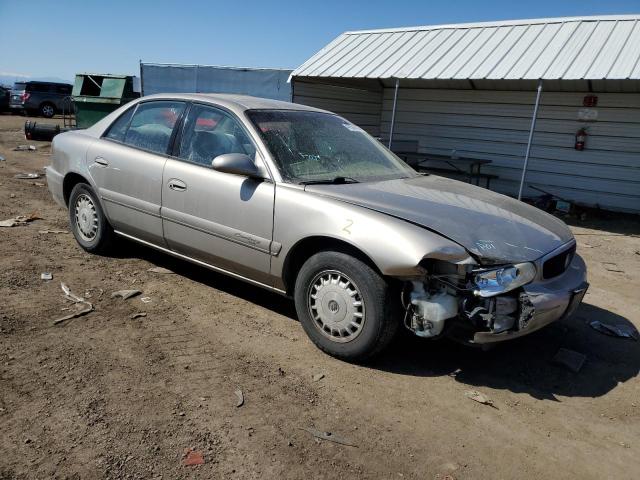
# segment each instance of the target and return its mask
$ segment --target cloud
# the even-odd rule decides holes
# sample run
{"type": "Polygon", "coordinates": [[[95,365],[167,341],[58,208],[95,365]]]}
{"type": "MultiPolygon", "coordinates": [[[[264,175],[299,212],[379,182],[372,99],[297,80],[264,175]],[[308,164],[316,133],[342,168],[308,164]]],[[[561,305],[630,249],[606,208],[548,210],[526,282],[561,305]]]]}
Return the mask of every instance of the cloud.
{"type": "Polygon", "coordinates": [[[29,78],[32,76],[30,75],[20,73],[12,72],[0,71],[0,76],[13,77],[25,78],[29,78]]]}

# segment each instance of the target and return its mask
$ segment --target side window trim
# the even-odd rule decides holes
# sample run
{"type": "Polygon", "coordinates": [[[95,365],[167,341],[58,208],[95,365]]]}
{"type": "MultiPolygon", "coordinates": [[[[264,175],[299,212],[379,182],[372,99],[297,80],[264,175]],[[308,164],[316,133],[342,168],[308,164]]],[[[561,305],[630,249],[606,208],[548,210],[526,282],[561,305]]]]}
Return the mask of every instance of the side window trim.
{"type": "Polygon", "coordinates": [[[180,159],[179,154],[180,146],[184,130],[189,114],[193,107],[193,102],[189,101],[186,106],[178,121],[171,140],[170,143],[169,156],[176,159],[180,159]]]}

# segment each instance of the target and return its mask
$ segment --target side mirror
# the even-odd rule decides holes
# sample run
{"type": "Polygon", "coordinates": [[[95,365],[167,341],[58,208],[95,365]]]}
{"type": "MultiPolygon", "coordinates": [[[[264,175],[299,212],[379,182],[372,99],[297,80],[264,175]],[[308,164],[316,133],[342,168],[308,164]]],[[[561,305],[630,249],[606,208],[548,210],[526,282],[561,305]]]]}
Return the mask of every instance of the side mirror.
{"type": "Polygon", "coordinates": [[[262,176],[258,168],[253,161],[248,155],[241,153],[229,153],[220,155],[214,158],[211,165],[213,169],[221,172],[245,176],[253,178],[261,178],[262,176]]]}

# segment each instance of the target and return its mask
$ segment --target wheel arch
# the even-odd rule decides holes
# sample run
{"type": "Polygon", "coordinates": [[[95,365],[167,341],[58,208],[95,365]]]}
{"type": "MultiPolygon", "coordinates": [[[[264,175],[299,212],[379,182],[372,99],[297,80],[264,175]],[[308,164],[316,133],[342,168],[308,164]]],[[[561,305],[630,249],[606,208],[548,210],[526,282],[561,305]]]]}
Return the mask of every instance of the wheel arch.
{"type": "Polygon", "coordinates": [[[372,268],[382,276],[381,270],[371,258],[371,257],[359,248],[352,244],[344,240],[328,236],[317,235],[304,238],[297,242],[287,253],[283,266],[282,277],[286,293],[292,295],[298,273],[306,260],[315,254],[324,251],[336,251],[350,255],[358,259],[372,268]]]}
{"type": "Polygon", "coordinates": [[[81,175],[75,172],[70,172],[65,175],[63,182],[63,198],[66,206],[70,205],[69,204],[69,199],[72,191],[75,186],[79,183],[85,183],[90,186],[92,186],[88,179],[81,175]]]}

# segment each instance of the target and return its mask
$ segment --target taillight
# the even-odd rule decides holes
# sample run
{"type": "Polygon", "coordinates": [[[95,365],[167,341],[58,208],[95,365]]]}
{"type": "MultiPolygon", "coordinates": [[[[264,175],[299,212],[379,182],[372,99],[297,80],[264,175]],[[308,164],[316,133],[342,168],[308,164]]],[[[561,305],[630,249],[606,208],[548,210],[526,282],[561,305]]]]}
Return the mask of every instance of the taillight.
{"type": "Polygon", "coordinates": [[[24,92],[21,96],[21,100],[23,103],[27,102],[30,97],[30,93],[24,92]]]}

